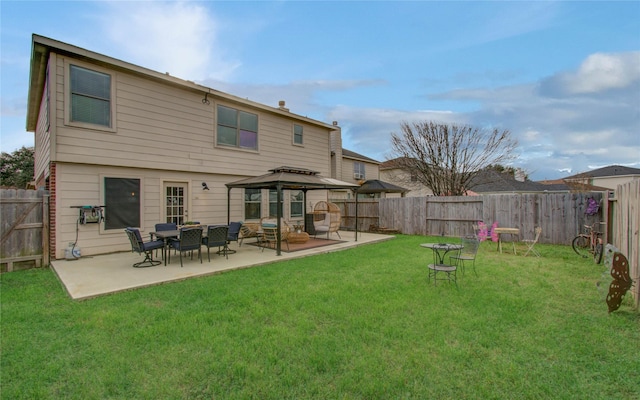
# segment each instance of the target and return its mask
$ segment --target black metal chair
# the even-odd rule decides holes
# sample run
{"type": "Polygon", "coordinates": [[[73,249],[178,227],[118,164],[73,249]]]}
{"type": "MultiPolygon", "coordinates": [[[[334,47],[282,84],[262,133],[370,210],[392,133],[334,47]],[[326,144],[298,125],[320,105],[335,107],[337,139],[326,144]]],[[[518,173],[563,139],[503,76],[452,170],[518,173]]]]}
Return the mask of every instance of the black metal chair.
{"type": "Polygon", "coordinates": [[[232,254],[236,253],[236,250],[231,250],[228,246],[232,241],[239,242],[240,231],[242,226],[242,222],[231,222],[228,228],[227,241],[227,245],[223,251],[232,254]]]}
{"type": "Polygon", "coordinates": [[[157,223],[159,224],[155,224],[155,230],[156,232],[177,230],[178,228],[176,223],[157,223]]]}
{"type": "Polygon", "coordinates": [[[130,241],[132,248],[132,252],[145,255],[145,259],[141,262],[133,264],[133,267],[138,268],[156,266],[162,263],[161,261],[153,260],[153,250],[160,249],[164,246],[164,240],[155,240],[144,242],[140,233],[139,229],[135,228],[127,227],[125,231],[130,241]]]}
{"type": "Polygon", "coordinates": [[[173,223],[157,223],[159,224],[155,224],[155,231],[164,231],[177,230],[177,224],[173,223]]]}
{"type": "Polygon", "coordinates": [[[210,263],[210,247],[218,247],[218,254],[224,254],[228,260],[228,252],[224,251],[226,248],[228,251],[228,240],[227,242],[228,230],[229,228],[226,226],[209,226],[207,232],[207,236],[202,238],[202,244],[207,247],[208,259],[210,263]]]}
{"type": "MultiPolygon", "coordinates": [[[[202,240],[202,227],[196,227],[192,228],[184,228],[180,229],[180,235],[178,239],[171,239],[170,246],[180,253],[180,257],[181,267],[183,267],[183,253],[187,251],[191,251],[191,258],[193,258],[193,251],[197,250],[199,258],[202,264],[202,256],[201,252],[202,240]]],[[[169,263],[170,261],[170,253],[169,255],[169,263]]]]}
{"type": "Polygon", "coordinates": [[[461,239],[461,243],[463,247],[458,254],[452,255],[450,257],[451,262],[457,266],[461,267],[463,275],[465,274],[466,263],[470,263],[473,267],[474,273],[477,277],[477,273],[475,267],[475,261],[480,244],[480,241],[474,236],[466,236],[461,239]]]}

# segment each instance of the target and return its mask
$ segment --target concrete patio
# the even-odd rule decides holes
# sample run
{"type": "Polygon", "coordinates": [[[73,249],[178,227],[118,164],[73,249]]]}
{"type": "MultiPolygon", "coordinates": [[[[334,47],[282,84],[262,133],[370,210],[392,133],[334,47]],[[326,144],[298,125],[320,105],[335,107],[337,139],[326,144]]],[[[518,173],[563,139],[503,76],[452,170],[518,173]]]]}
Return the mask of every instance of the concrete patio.
{"type": "MultiPolygon", "coordinates": [[[[180,267],[179,255],[171,256],[171,264],[145,268],[132,268],[133,264],[143,260],[143,256],[130,251],[96,256],[84,256],[76,260],[52,260],[51,265],[66,290],[72,299],[84,299],[102,295],[201,276],[209,275],[237,269],[259,266],[281,261],[342,250],[391,239],[395,236],[358,232],[358,241],[355,241],[355,232],[340,231],[341,243],[288,253],[284,252],[278,257],[275,250],[259,248],[246,243],[240,246],[234,241],[229,247],[237,253],[230,254],[228,259],[216,254],[211,254],[211,262],[207,261],[206,247],[203,247],[203,263],[194,256],[193,260],[188,257],[184,258],[184,267],[180,267]]],[[[332,235],[332,239],[337,239],[336,235],[332,235]]]]}

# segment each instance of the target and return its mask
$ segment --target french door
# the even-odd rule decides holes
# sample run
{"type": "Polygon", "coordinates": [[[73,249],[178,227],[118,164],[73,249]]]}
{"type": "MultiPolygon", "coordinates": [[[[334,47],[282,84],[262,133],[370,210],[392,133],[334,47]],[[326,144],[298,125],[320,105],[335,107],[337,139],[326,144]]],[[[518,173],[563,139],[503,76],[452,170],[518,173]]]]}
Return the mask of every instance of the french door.
{"type": "Polygon", "coordinates": [[[167,223],[175,223],[178,225],[182,225],[189,220],[188,205],[188,187],[186,183],[174,182],[164,182],[164,189],[165,219],[167,223]]]}

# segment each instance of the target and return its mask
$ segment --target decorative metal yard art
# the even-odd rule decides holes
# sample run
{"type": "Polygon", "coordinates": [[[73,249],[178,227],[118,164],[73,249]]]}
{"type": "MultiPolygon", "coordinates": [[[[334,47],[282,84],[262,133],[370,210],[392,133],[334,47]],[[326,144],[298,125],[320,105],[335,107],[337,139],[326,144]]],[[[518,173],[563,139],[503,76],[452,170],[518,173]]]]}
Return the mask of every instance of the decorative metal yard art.
{"type": "Polygon", "coordinates": [[[608,267],[607,272],[612,279],[609,285],[608,293],[606,297],[606,302],[608,306],[608,312],[611,313],[619,308],[626,293],[633,285],[633,281],[630,276],[629,266],[627,258],[613,246],[608,244],[605,250],[605,264],[608,267]]]}

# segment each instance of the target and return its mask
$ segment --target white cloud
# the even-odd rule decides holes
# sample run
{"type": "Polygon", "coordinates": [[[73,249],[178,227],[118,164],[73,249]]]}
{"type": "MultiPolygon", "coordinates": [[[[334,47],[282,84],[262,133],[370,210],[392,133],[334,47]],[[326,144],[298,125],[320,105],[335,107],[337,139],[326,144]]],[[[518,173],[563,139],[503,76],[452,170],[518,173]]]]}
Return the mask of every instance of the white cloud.
{"type": "Polygon", "coordinates": [[[589,56],[580,67],[575,75],[567,77],[567,84],[572,93],[593,93],[613,89],[623,88],[639,80],[640,80],[640,52],[629,52],[618,54],[609,54],[597,53],[589,56]]]}
{"type": "Polygon", "coordinates": [[[104,18],[106,31],[111,43],[126,60],[162,72],[168,72],[172,75],[187,80],[201,80],[209,78],[227,80],[241,63],[237,61],[225,59],[224,52],[216,40],[218,23],[208,12],[206,8],[194,3],[178,2],[171,3],[145,1],[141,2],[108,2],[108,13],[104,18]]]}
{"type": "Polygon", "coordinates": [[[640,84],[640,50],[622,53],[596,53],[588,56],[576,71],[559,73],[542,81],[540,87],[540,94],[559,97],[573,95],[585,95],[623,89],[640,84]]]}

